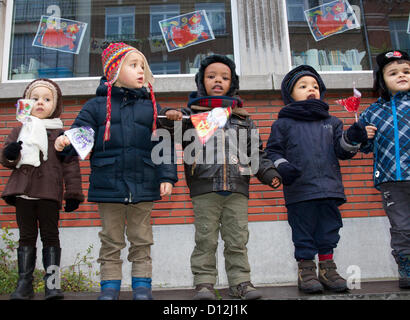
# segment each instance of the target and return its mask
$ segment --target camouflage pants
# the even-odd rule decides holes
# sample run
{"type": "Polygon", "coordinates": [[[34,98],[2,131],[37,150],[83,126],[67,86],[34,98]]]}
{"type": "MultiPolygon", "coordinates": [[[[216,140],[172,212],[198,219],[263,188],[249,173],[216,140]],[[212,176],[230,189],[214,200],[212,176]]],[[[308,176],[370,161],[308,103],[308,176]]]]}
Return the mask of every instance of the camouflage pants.
{"type": "Polygon", "coordinates": [[[216,252],[218,244],[219,231],[224,242],[224,248],[225,268],[228,280],[230,286],[235,286],[242,282],[250,281],[250,266],[248,261],[247,248],[246,246],[249,238],[248,225],[248,198],[240,193],[233,193],[227,196],[220,195],[214,192],[192,197],[195,219],[195,247],[191,256],[191,270],[194,276],[194,285],[202,283],[208,283],[215,284],[218,273],[217,269],[216,252]]]}

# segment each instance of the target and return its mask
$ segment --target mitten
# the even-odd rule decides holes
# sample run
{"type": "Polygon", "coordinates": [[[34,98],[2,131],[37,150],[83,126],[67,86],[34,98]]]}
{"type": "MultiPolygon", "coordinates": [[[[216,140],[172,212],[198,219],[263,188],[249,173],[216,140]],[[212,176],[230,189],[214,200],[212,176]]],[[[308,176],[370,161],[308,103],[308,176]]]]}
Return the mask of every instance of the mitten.
{"type": "Polygon", "coordinates": [[[66,199],[65,212],[71,212],[75,210],[79,207],[80,201],[76,199],[66,199]]]}
{"type": "Polygon", "coordinates": [[[20,142],[13,142],[8,145],[3,151],[3,153],[6,159],[11,160],[15,160],[19,157],[20,151],[22,148],[21,143],[22,145],[22,141],[18,141],[20,142]]]}
{"type": "Polygon", "coordinates": [[[365,126],[359,122],[355,122],[346,132],[347,143],[351,143],[355,144],[362,143],[366,143],[368,139],[367,134],[367,132],[365,126]]]}
{"type": "Polygon", "coordinates": [[[281,176],[283,185],[291,185],[300,175],[301,177],[301,171],[289,162],[282,162],[277,168],[277,170],[281,176]]]}

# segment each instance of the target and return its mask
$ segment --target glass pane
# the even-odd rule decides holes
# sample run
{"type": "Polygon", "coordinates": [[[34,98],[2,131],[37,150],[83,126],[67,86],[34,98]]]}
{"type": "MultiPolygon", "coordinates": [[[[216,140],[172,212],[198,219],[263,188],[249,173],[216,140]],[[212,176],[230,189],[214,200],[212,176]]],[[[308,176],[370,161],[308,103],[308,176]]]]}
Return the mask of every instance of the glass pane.
{"type": "Polygon", "coordinates": [[[292,63],[292,67],[302,64],[309,64],[319,71],[347,71],[372,70],[375,62],[375,56],[379,53],[391,49],[409,50],[409,34],[406,34],[410,8],[410,1],[402,1],[398,2],[385,0],[376,1],[364,0],[286,0],[292,63]]]}
{"type": "Polygon", "coordinates": [[[196,73],[200,61],[203,57],[212,53],[227,54],[233,58],[233,48],[232,25],[230,0],[213,0],[209,2],[203,1],[204,5],[209,7],[209,28],[197,27],[206,21],[192,15],[163,34],[159,21],[194,12],[202,8],[196,6],[199,2],[192,0],[176,0],[169,4],[163,1],[142,1],[124,0],[120,1],[104,0],[14,0],[8,79],[15,80],[43,77],[54,78],[102,76],[101,53],[108,43],[114,41],[123,41],[142,51],[153,68],[154,74],[177,74],[196,73]],[[176,41],[174,37],[176,33],[184,35],[176,41]],[[168,36],[167,47],[163,35],[168,36]],[[212,37],[211,29],[215,29],[212,37]]]}

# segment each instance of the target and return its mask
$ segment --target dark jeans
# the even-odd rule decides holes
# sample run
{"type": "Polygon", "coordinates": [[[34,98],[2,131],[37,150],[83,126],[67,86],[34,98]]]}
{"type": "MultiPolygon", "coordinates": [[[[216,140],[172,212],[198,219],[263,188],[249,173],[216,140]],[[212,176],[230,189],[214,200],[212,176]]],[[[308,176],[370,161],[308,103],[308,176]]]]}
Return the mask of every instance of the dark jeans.
{"type": "Polygon", "coordinates": [[[410,255],[410,184],[409,180],[404,182],[393,182],[380,184],[380,189],[382,193],[382,199],[385,212],[389,219],[391,227],[390,229],[391,237],[391,242],[392,254],[396,259],[398,254],[403,255],[410,255]]]}
{"type": "Polygon", "coordinates": [[[343,226],[340,212],[338,208],[339,201],[335,199],[318,199],[316,200],[305,201],[287,205],[288,215],[288,221],[292,230],[292,240],[295,247],[295,251],[294,255],[296,260],[314,260],[316,254],[332,254],[337,245],[340,238],[339,233],[339,229],[343,226]]]}
{"type": "Polygon", "coordinates": [[[43,247],[60,247],[58,226],[59,216],[59,210],[57,201],[39,199],[41,200],[28,200],[17,197],[16,200],[16,218],[20,233],[19,246],[28,246],[35,247],[38,234],[38,227],[40,230],[40,234],[43,245],[43,247]]]}

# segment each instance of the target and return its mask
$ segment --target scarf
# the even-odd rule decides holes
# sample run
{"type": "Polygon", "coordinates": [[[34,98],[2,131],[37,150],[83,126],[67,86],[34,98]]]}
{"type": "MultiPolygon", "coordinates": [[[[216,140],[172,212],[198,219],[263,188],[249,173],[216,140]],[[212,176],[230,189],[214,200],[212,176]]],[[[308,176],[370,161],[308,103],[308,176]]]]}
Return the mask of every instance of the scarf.
{"type": "Polygon", "coordinates": [[[17,169],[23,164],[37,167],[41,165],[40,156],[40,150],[43,154],[43,159],[45,162],[48,158],[48,138],[46,129],[63,129],[63,124],[60,118],[48,119],[40,119],[34,116],[30,116],[26,118],[19,135],[18,141],[22,141],[21,159],[16,166],[17,169]]]}
{"type": "Polygon", "coordinates": [[[329,105],[321,100],[315,99],[310,99],[312,100],[297,101],[289,104],[282,108],[278,115],[278,118],[291,118],[296,120],[309,121],[316,121],[328,118],[330,117],[329,112],[329,105]]]}

